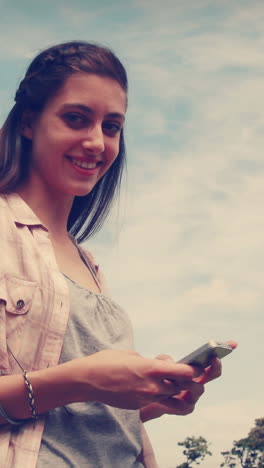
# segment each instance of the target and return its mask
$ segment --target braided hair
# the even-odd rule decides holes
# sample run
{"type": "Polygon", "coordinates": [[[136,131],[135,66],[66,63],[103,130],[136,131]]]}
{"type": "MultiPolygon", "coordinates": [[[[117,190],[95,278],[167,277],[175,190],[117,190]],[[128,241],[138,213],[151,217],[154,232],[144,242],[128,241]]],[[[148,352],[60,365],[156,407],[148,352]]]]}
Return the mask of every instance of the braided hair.
{"type": "MultiPolygon", "coordinates": [[[[20,183],[27,179],[29,171],[29,155],[31,151],[31,141],[25,138],[21,133],[23,122],[23,117],[26,111],[32,111],[38,114],[43,110],[48,100],[55,95],[69,77],[75,73],[83,72],[111,78],[118,82],[126,94],[128,86],[126,71],[121,63],[111,50],[93,43],[73,41],[53,46],[43,51],[33,59],[27,70],[24,78],[20,83],[15,95],[15,104],[11,110],[1,130],[0,139],[0,193],[7,193],[14,192],[20,183]]],[[[77,241],[82,242],[100,229],[110,210],[113,200],[119,193],[122,175],[125,164],[125,149],[123,128],[120,135],[119,154],[109,169],[97,183],[90,193],[82,197],[75,197],[69,217],[67,229],[74,236],[78,236],[77,241]]]]}

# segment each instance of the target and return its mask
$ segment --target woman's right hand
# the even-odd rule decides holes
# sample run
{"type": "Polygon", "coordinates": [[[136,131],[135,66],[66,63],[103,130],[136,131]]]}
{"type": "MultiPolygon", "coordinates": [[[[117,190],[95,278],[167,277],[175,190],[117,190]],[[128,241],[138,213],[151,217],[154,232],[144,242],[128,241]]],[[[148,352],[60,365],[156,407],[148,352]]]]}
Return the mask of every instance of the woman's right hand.
{"type": "Polygon", "coordinates": [[[139,409],[151,403],[161,401],[171,396],[179,394],[182,390],[188,390],[192,391],[198,384],[192,380],[200,374],[200,371],[193,367],[185,364],[178,364],[172,361],[164,361],[156,359],[145,358],[135,352],[131,351],[103,350],[87,357],[74,360],[60,365],[59,367],[63,368],[69,372],[74,384],[75,391],[74,396],[74,401],[98,401],[116,407],[128,409],[139,409]]]}
{"type": "MultiPolygon", "coordinates": [[[[91,401],[96,401],[124,409],[139,409],[151,404],[168,400],[169,396],[179,395],[182,391],[187,390],[194,394],[199,394],[201,384],[192,380],[199,375],[200,371],[191,366],[184,364],[178,364],[170,360],[149,359],[141,356],[135,352],[131,351],[103,350],[92,355],[74,360],[52,367],[28,372],[28,376],[33,388],[35,399],[35,408],[38,415],[46,412],[56,407],[60,407],[74,402],[91,401]]],[[[30,408],[28,402],[28,392],[21,374],[1,376],[0,400],[3,407],[10,416],[16,419],[30,418],[30,408]]],[[[7,422],[0,417],[0,426],[7,422]]]]}

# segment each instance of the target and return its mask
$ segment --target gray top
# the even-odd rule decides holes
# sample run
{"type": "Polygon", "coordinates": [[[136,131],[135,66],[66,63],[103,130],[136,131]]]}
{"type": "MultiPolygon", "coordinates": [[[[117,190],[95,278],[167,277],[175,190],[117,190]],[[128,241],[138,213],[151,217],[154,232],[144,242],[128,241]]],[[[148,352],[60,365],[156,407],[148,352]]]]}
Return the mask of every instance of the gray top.
{"type": "MultiPolygon", "coordinates": [[[[109,467],[118,468],[143,468],[142,463],[138,460],[142,446],[141,441],[139,411],[135,410],[125,410],[111,407],[98,402],[73,403],[64,408],[57,408],[49,412],[46,416],[45,426],[38,460],[37,468],[51,467],[62,468],[68,467],[73,468],[105,468],[109,467]]],[[[76,284],[67,277],[71,299],[71,312],[60,359],[60,363],[92,354],[103,349],[133,349],[133,337],[131,323],[126,313],[111,299],[101,294],[95,294],[76,284]]]]}

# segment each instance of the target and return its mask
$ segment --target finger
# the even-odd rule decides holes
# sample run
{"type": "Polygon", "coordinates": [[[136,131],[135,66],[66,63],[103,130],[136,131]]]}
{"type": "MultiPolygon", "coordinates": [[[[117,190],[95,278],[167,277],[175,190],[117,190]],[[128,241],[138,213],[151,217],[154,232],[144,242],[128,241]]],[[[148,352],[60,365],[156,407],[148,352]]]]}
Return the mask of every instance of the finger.
{"type": "Polygon", "coordinates": [[[154,378],[156,377],[160,379],[174,380],[178,383],[188,380],[190,380],[195,377],[201,375],[201,371],[198,367],[185,364],[181,364],[173,362],[170,360],[160,360],[156,359],[155,364],[150,371],[149,375],[154,378]]]}
{"type": "Polygon", "coordinates": [[[187,381],[182,381],[181,383],[177,383],[177,382],[166,379],[162,381],[162,384],[160,388],[160,393],[156,396],[159,400],[160,396],[164,396],[168,399],[168,396],[172,396],[180,394],[182,391],[192,389],[192,384],[193,382],[191,380],[187,381]]]}
{"type": "MultiPolygon", "coordinates": [[[[196,365],[195,366],[191,366],[193,370],[193,376],[198,377],[198,376],[203,374],[204,370],[202,367],[203,366],[196,365]]],[[[171,361],[175,363],[177,362],[170,356],[165,354],[161,354],[155,357],[155,359],[156,359],[168,361],[171,361]]]]}
{"type": "Polygon", "coordinates": [[[195,380],[197,382],[203,384],[207,383],[221,376],[222,370],[222,365],[220,359],[214,357],[211,362],[211,365],[207,368],[204,371],[203,375],[195,380]]]}
{"type": "Polygon", "coordinates": [[[159,392],[156,396],[156,400],[158,401],[169,398],[169,397],[178,395],[183,391],[183,387],[187,387],[187,385],[180,386],[172,382],[173,381],[164,380],[162,385],[159,390],[159,392]]]}
{"type": "Polygon", "coordinates": [[[185,415],[190,414],[193,410],[197,401],[204,392],[204,386],[193,382],[193,387],[191,391],[182,391],[179,395],[175,396],[168,397],[164,399],[160,399],[160,401],[154,404],[154,408],[160,407],[160,414],[166,414],[185,415]]]}
{"type": "Polygon", "coordinates": [[[165,354],[161,354],[157,356],[156,355],[155,359],[171,361],[175,362],[173,358],[170,356],[165,354]]]}
{"type": "Polygon", "coordinates": [[[205,389],[203,384],[197,383],[196,384],[191,390],[183,392],[179,397],[180,398],[185,401],[191,404],[195,404],[198,400],[203,394],[205,389]]]}
{"type": "Polygon", "coordinates": [[[195,407],[195,403],[187,401],[188,400],[181,399],[177,397],[170,397],[165,401],[161,403],[165,410],[164,412],[168,414],[185,415],[192,413],[195,407]]]}
{"type": "Polygon", "coordinates": [[[195,402],[201,396],[204,391],[204,385],[193,381],[187,381],[184,383],[178,384],[178,385],[174,383],[174,384],[170,381],[164,381],[164,384],[165,388],[161,390],[161,391],[160,395],[157,395],[157,399],[162,398],[165,396],[165,398],[168,398],[168,395],[173,396],[177,395],[183,397],[186,393],[191,395],[189,399],[190,401],[188,402],[195,402]]]}
{"type": "Polygon", "coordinates": [[[231,340],[227,342],[232,348],[233,349],[235,349],[238,345],[238,343],[236,341],[232,340],[231,340]]]}
{"type": "Polygon", "coordinates": [[[190,366],[193,368],[194,376],[195,377],[199,377],[204,374],[204,369],[203,367],[199,365],[194,365],[196,366],[190,366]]]}

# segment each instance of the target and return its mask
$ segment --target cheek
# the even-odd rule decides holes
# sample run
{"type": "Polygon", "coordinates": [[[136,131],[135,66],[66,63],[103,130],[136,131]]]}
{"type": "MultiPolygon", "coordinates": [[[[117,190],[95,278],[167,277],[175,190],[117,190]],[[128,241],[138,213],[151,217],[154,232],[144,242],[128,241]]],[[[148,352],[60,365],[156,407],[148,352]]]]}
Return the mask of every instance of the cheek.
{"type": "Polygon", "coordinates": [[[120,140],[118,139],[112,142],[108,145],[108,152],[107,150],[108,158],[109,162],[113,162],[116,158],[118,155],[120,147],[120,140]]]}

